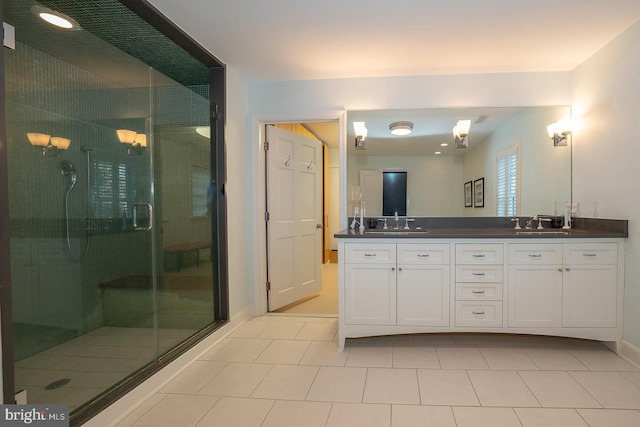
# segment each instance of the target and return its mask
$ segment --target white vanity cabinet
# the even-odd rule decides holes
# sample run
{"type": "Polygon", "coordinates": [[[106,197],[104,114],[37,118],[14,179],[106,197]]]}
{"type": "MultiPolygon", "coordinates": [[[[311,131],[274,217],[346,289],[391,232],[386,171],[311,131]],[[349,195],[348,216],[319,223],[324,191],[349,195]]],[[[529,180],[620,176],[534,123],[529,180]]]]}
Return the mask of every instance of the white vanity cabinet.
{"type": "Polygon", "coordinates": [[[397,325],[449,326],[449,319],[450,261],[448,244],[417,244],[407,243],[397,245],[397,272],[396,276],[397,290],[397,325]]]}
{"type": "Polygon", "coordinates": [[[456,249],[455,273],[456,277],[455,325],[465,327],[501,327],[503,322],[502,288],[503,284],[503,259],[504,247],[503,243],[484,243],[480,244],[460,243],[455,245],[456,249]]]}
{"type": "Polygon", "coordinates": [[[360,325],[404,325],[449,326],[449,274],[450,264],[448,244],[370,244],[350,243],[345,246],[345,281],[349,283],[344,292],[345,312],[345,320],[347,324],[360,325]]]}
{"type": "Polygon", "coordinates": [[[615,327],[617,323],[618,295],[618,246],[614,243],[591,243],[587,244],[573,243],[564,244],[563,298],[562,327],[588,327],[592,328],[615,327]]]}
{"type": "Polygon", "coordinates": [[[560,327],[562,322],[563,264],[563,244],[526,244],[516,243],[509,245],[509,263],[508,282],[509,286],[508,299],[508,327],[538,328],[545,327],[560,327]]]}
{"type": "Polygon", "coordinates": [[[620,238],[517,238],[491,239],[399,238],[339,238],[339,349],[344,348],[346,338],[386,335],[443,332],[474,332],[554,335],[590,339],[618,343],[622,336],[622,307],[624,260],[624,240],[620,238]]]}
{"type": "Polygon", "coordinates": [[[369,244],[351,243],[346,246],[344,271],[345,277],[345,282],[349,284],[344,290],[345,316],[346,323],[364,325],[394,325],[396,321],[396,244],[369,244]]]}

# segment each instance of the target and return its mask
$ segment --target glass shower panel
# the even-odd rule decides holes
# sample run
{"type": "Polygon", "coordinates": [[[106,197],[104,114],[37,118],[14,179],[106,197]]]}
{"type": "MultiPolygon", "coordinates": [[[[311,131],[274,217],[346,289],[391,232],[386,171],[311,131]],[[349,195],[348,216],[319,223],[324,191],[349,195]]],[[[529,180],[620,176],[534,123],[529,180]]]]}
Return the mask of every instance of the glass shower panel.
{"type": "Polygon", "coordinates": [[[5,2],[5,17],[18,23],[16,50],[5,50],[6,122],[8,136],[9,190],[16,392],[26,390],[28,403],[64,403],[74,410],[93,400],[140,369],[157,361],[158,352],[154,270],[154,239],[150,221],[153,198],[151,105],[150,72],[149,67],[85,31],[56,36],[56,43],[43,43],[49,29],[18,2],[5,2]],[[125,134],[133,137],[132,143],[123,143],[125,134]],[[123,71],[114,77],[113,66],[123,71]]]}
{"type": "Polygon", "coordinates": [[[152,119],[155,204],[157,294],[158,350],[162,354],[214,322],[213,273],[211,254],[211,227],[213,210],[213,189],[209,127],[210,106],[209,101],[209,85],[182,86],[166,79],[161,73],[152,70],[153,110],[152,119]]]}

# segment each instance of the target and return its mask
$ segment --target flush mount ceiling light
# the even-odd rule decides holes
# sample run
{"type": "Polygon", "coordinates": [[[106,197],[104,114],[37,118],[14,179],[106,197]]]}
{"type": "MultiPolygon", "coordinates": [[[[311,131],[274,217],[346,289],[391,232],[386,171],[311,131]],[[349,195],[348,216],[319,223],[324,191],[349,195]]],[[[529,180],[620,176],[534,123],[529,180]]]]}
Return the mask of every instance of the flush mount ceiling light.
{"type": "Polygon", "coordinates": [[[34,14],[50,24],[60,28],[71,30],[77,30],[81,29],[80,25],[73,19],[66,15],[62,13],[37,4],[33,6],[32,5],[31,10],[34,14]]]}
{"type": "Polygon", "coordinates": [[[398,136],[402,136],[409,135],[412,131],[413,127],[413,123],[409,121],[397,121],[389,124],[389,129],[392,134],[398,136]]]}

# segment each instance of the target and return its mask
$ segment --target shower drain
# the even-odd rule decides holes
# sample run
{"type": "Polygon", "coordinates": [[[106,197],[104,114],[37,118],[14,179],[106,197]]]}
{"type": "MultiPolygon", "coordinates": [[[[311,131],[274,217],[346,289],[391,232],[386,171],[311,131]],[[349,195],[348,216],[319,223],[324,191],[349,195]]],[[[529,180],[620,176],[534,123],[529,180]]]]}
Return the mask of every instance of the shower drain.
{"type": "Polygon", "coordinates": [[[53,382],[45,386],[46,391],[47,390],[53,390],[61,387],[65,385],[71,381],[69,378],[63,378],[65,379],[60,379],[53,382]]]}

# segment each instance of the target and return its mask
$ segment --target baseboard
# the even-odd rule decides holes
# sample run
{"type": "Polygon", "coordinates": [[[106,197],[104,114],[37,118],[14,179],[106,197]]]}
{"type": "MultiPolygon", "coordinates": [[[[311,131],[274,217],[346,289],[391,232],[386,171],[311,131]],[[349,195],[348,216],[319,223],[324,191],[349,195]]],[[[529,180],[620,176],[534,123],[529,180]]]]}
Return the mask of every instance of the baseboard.
{"type": "Polygon", "coordinates": [[[640,348],[636,346],[625,340],[621,340],[620,345],[619,355],[623,357],[637,366],[640,367],[640,348]]]}
{"type": "Polygon", "coordinates": [[[125,418],[160,389],[223,339],[230,334],[243,323],[251,318],[253,314],[253,305],[248,305],[232,317],[230,321],[154,375],[83,425],[87,427],[95,427],[114,426],[125,418]]]}

